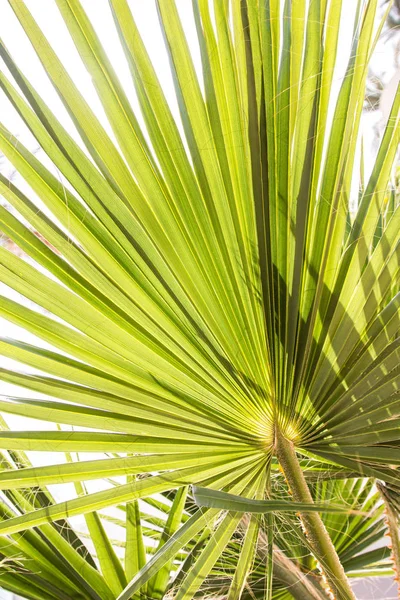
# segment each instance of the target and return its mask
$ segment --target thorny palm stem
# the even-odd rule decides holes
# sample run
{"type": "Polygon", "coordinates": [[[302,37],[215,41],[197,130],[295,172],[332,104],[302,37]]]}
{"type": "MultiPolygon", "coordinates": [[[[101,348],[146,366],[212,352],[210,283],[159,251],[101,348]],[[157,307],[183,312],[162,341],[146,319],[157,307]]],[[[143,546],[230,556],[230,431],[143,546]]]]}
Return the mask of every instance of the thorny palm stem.
{"type": "MultiPolygon", "coordinates": [[[[348,581],[334,546],[319,514],[314,512],[312,513],[301,513],[302,521],[312,549],[320,564],[330,589],[335,599],[340,600],[355,600],[355,596],[348,581]]],[[[294,499],[298,502],[310,503],[314,502],[295,452],[294,444],[285,437],[277,430],[275,442],[275,451],[294,499]]]]}
{"type": "Polygon", "coordinates": [[[381,495],[385,505],[386,521],[391,544],[391,557],[395,574],[395,580],[397,580],[399,599],[400,597],[400,542],[399,521],[396,512],[392,506],[385,487],[385,486],[377,482],[377,487],[381,495]]]}

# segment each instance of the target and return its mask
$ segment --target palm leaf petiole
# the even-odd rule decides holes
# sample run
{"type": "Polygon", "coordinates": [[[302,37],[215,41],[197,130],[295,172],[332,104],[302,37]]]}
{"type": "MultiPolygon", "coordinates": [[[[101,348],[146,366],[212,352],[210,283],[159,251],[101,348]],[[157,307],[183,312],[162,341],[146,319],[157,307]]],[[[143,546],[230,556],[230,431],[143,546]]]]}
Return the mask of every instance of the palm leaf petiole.
{"type": "MultiPolygon", "coordinates": [[[[310,512],[301,514],[302,523],[314,553],[318,559],[330,590],[337,599],[344,600],[355,600],[355,596],[348,581],[335,548],[331,540],[319,513],[310,512]]],[[[275,451],[294,499],[297,502],[313,503],[313,499],[306,481],[295,450],[293,442],[285,438],[279,430],[277,430],[275,440],[275,451]]]]}

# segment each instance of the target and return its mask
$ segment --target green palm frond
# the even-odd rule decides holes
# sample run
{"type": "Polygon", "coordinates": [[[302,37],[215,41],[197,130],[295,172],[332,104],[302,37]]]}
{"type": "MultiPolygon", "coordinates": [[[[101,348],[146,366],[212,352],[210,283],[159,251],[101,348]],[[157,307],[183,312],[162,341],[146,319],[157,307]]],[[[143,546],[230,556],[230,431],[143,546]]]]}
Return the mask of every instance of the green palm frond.
{"type": "MultiPolygon", "coordinates": [[[[141,108],[135,111],[80,0],[54,0],[98,95],[113,135],[107,132],[22,0],[8,1],[74,124],[78,136],[67,131],[1,41],[0,54],[6,67],[0,78],[2,90],[50,161],[42,161],[1,123],[0,150],[20,174],[14,183],[0,174],[0,192],[8,204],[0,206],[0,230],[20,249],[19,256],[0,245],[0,281],[16,293],[0,295],[0,316],[31,334],[29,341],[1,337],[0,354],[30,368],[0,367],[2,381],[31,391],[0,398],[1,412],[72,426],[74,430],[0,431],[4,463],[0,484],[4,498],[0,541],[13,540],[3,562],[1,585],[29,598],[60,599],[67,567],[61,562],[48,574],[43,559],[69,543],[69,560],[75,570],[62,594],[78,599],[162,598],[169,591],[179,600],[205,595],[214,577],[225,585],[218,563],[227,551],[233,566],[226,594],[233,600],[248,592],[260,531],[265,529],[267,551],[257,585],[263,588],[263,600],[288,596],[278,581],[272,546],[280,544],[273,512],[261,520],[225,506],[196,508],[187,486],[240,496],[247,509],[260,500],[283,516],[288,500],[275,493],[273,483],[279,461],[306,528],[302,548],[322,566],[331,591],[342,600],[354,597],[344,573],[385,565],[386,554],[366,556],[370,542],[381,530],[378,510],[374,524],[363,516],[318,515],[321,502],[342,493],[345,507],[376,506],[376,499],[364,477],[379,479],[395,489],[400,480],[400,309],[400,207],[391,176],[400,138],[400,92],[396,96],[371,172],[362,184],[357,209],[350,210],[353,183],[358,173],[358,144],[369,60],[386,19],[376,25],[377,0],[357,0],[347,66],[338,91],[336,83],[342,18],[347,18],[341,0],[266,0],[192,0],[193,17],[202,68],[198,70],[174,0],[156,0],[180,116],[174,117],[127,0],[109,0],[110,25],[116,28],[141,108]],[[146,524],[141,505],[172,493],[164,524],[155,530],[156,552],[145,546],[155,521],[146,524]],[[103,511],[116,506],[126,526],[123,557],[109,539],[103,511]],[[72,528],[68,541],[61,532],[71,517],[84,515],[94,555],[74,549],[80,542],[72,528]],[[31,466],[23,452],[60,452],[60,465],[31,466]],[[73,499],[56,502],[46,487],[55,483],[74,483],[76,493],[73,499]],[[17,561],[23,537],[33,545],[20,551],[35,561],[26,569],[17,561]],[[309,487],[307,483],[333,472],[336,480],[309,487]],[[84,462],[69,454],[86,452],[104,453],[84,462]],[[92,492],[86,482],[101,479],[105,487],[92,492]],[[171,587],[177,556],[183,565],[171,587]],[[231,544],[242,534],[244,551],[231,544]],[[354,530],[354,546],[346,539],[348,528],[354,530]]],[[[299,581],[298,554],[281,559],[284,582],[299,581]]],[[[311,584],[297,593],[324,597],[324,586],[311,584]]]]}

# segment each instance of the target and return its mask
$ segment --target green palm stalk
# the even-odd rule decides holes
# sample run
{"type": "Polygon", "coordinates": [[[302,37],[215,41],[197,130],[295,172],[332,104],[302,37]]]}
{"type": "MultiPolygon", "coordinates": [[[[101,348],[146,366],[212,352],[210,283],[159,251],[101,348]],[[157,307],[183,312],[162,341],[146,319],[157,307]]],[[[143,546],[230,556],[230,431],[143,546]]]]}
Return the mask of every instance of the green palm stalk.
{"type": "Polygon", "coordinates": [[[399,491],[388,488],[380,483],[377,484],[378,489],[381,493],[384,502],[385,508],[387,530],[388,530],[387,534],[390,539],[391,559],[393,564],[393,568],[398,585],[398,591],[400,594],[400,585],[399,581],[400,567],[400,537],[399,514],[399,491]]]}

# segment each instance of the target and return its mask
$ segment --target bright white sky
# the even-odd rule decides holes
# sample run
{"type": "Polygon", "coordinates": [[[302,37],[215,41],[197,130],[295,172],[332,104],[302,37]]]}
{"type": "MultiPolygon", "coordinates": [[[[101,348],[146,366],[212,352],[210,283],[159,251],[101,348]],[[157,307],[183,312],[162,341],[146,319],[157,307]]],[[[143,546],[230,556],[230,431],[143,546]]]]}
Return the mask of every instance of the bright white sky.
{"type": "MultiPolygon", "coordinates": [[[[24,0],[76,83],[110,135],[114,138],[89,76],[74,46],[53,0],[24,0]]],[[[79,137],[72,122],[47,77],[29,42],[6,0],[0,0],[0,36],[21,69],[34,85],[60,120],[79,142],[79,137]]],[[[172,80],[157,17],[154,0],[130,0],[131,8],[176,119],[180,121],[172,80]]],[[[139,107],[127,64],[115,30],[107,0],[80,0],[99,35],[110,58],[140,119],[139,107]]],[[[7,128],[31,149],[35,149],[37,145],[27,129],[4,95],[0,91],[0,119],[7,128]]],[[[353,24],[353,8],[356,3],[346,2],[346,13],[342,25],[339,60],[335,80],[337,93],[344,73],[353,24]]],[[[196,66],[201,71],[199,51],[195,42],[196,34],[189,0],[176,0],[193,53],[196,66]]],[[[386,81],[393,75],[391,52],[382,44],[378,48],[374,58],[374,67],[377,72],[386,71],[386,81]]],[[[51,429],[53,425],[35,420],[6,416],[8,422],[14,429],[51,429]]],[[[364,118],[365,147],[371,147],[373,136],[372,125],[380,120],[379,112],[364,118]]],[[[0,334],[31,340],[35,338],[0,319],[0,334]]],[[[62,454],[29,453],[33,463],[40,464],[62,461],[62,454]]],[[[73,485],[51,486],[56,497],[64,500],[75,495],[73,485]]],[[[11,176],[24,191],[30,188],[13,172],[12,166],[5,162],[0,167],[3,173],[11,176]]],[[[0,383],[0,393],[13,395],[17,392],[16,387],[0,383]]],[[[1,358],[2,364],[8,367],[17,363],[1,358]]],[[[98,482],[87,485],[89,490],[99,489],[98,482]]],[[[82,519],[75,519],[75,523],[82,525],[82,519]]],[[[37,157],[46,161],[41,152],[37,157]]],[[[92,454],[82,458],[95,458],[92,454]]],[[[34,396],[25,391],[24,396],[34,396]]],[[[0,285],[1,292],[6,290],[0,285]]],[[[7,290],[7,294],[16,295],[7,290]]],[[[119,535],[113,530],[113,535],[119,535]]]]}

